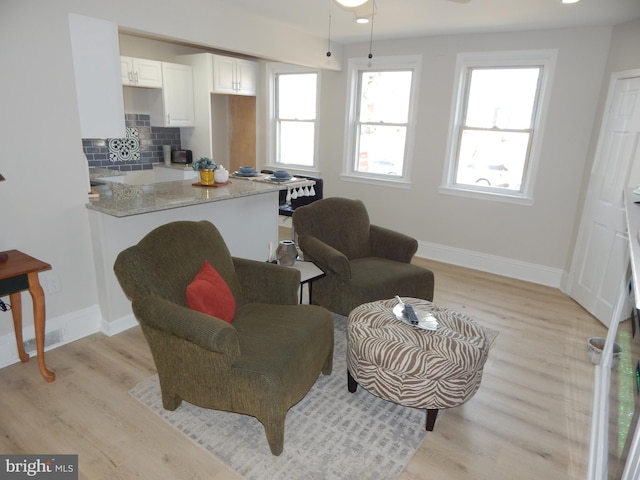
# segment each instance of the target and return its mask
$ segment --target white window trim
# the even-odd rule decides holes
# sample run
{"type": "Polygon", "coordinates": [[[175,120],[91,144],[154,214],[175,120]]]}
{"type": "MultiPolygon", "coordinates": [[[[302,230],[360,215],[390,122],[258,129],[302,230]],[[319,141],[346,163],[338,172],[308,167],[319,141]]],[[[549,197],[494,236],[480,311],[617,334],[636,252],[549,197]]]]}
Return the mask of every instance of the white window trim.
{"type": "Polygon", "coordinates": [[[407,56],[375,57],[371,60],[364,58],[350,58],[348,62],[348,79],[347,90],[349,97],[346,114],[343,165],[342,172],[340,176],[342,180],[356,182],[398,187],[407,189],[411,187],[411,178],[414,140],[415,136],[419,88],[422,59],[421,55],[405,55],[407,56]],[[352,161],[352,156],[355,149],[355,125],[357,112],[359,72],[365,70],[374,71],[386,69],[409,69],[413,70],[407,126],[405,154],[402,176],[395,176],[354,171],[352,161]]]}
{"type": "Polygon", "coordinates": [[[458,55],[456,65],[455,89],[453,95],[447,147],[446,161],[440,193],[494,201],[530,205],[534,203],[533,191],[538,169],[547,115],[550,107],[551,87],[555,69],[557,54],[557,49],[542,50],[510,51],[495,52],[463,53],[458,55]],[[522,191],[515,192],[509,190],[499,191],[454,184],[457,152],[457,131],[462,115],[465,99],[464,92],[467,68],[474,67],[529,66],[538,65],[543,66],[539,97],[533,127],[533,139],[525,172],[522,191]]]}
{"type": "Polygon", "coordinates": [[[266,110],[266,133],[267,161],[265,165],[266,168],[276,169],[283,168],[290,170],[294,170],[301,173],[307,173],[316,174],[320,172],[319,159],[320,118],[319,120],[321,101],[320,96],[321,86],[321,70],[295,65],[274,62],[266,64],[267,86],[268,90],[266,110]],[[293,165],[277,162],[277,151],[275,115],[276,109],[275,103],[276,99],[275,92],[275,75],[282,73],[317,73],[316,108],[316,113],[314,143],[314,160],[312,166],[304,165],[293,165]]]}

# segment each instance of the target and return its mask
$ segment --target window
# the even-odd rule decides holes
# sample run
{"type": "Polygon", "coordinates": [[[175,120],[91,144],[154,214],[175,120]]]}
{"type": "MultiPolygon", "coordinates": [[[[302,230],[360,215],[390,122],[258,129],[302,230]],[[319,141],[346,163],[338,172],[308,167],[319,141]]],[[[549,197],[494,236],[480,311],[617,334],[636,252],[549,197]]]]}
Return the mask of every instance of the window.
{"type": "Polygon", "coordinates": [[[373,66],[354,58],[350,62],[351,96],[352,100],[349,115],[348,135],[344,170],[346,175],[362,178],[401,182],[407,182],[409,171],[409,163],[413,121],[413,106],[416,102],[414,87],[417,83],[417,70],[419,62],[417,57],[377,58],[373,66]]]}
{"type": "Polygon", "coordinates": [[[295,167],[306,169],[317,169],[316,161],[317,141],[317,93],[318,73],[304,68],[279,65],[272,65],[270,78],[272,83],[272,97],[270,139],[270,164],[278,166],[295,167]]]}
{"type": "Polygon", "coordinates": [[[555,56],[555,52],[515,52],[509,53],[462,55],[458,62],[458,86],[450,144],[449,167],[446,171],[445,187],[456,190],[512,198],[530,199],[541,138],[541,123],[547,100],[545,94],[555,56]]]}

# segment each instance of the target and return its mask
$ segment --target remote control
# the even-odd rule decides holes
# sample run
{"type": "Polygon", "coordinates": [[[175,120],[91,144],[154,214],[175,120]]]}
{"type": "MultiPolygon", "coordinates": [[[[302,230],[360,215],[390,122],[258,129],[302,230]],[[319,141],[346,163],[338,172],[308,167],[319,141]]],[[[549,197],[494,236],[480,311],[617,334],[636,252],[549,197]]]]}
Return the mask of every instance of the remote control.
{"type": "Polygon", "coordinates": [[[405,304],[404,311],[405,315],[413,326],[419,323],[419,321],[414,309],[412,305],[408,304],[405,304]]]}

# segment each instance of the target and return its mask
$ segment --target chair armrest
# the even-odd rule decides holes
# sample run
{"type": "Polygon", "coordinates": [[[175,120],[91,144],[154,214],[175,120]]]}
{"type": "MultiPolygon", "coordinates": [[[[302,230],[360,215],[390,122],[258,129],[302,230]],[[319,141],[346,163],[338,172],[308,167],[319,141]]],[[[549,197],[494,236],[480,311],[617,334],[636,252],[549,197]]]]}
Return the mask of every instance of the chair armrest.
{"type": "Polygon", "coordinates": [[[313,236],[307,235],[299,235],[298,240],[301,249],[304,253],[305,259],[312,261],[325,272],[330,272],[335,275],[340,283],[346,284],[350,282],[351,278],[351,274],[350,261],[344,254],[313,236]]]}
{"type": "Polygon", "coordinates": [[[232,257],[236,273],[242,289],[244,303],[263,303],[283,305],[293,305],[298,304],[298,292],[301,276],[298,270],[270,263],[236,257],[232,257]]]}
{"type": "Polygon", "coordinates": [[[161,330],[195,344],[209,351],[221,353],[229,356],[232,364],[240,355],[239,339],[236,329],[230,324],[222,320],[188,308],[157,296],[146,296],[133,299],[132,304],[133,311],[140,324],[161,330]]]}
{"type": "Polygon", "coordinates": [[[417,240],[407,235],[382,227],[375,225],[370,225],[370,237],[371,255],[396,261],[405,263],[409,263],[416,252],[418,247],[417,240]]]}

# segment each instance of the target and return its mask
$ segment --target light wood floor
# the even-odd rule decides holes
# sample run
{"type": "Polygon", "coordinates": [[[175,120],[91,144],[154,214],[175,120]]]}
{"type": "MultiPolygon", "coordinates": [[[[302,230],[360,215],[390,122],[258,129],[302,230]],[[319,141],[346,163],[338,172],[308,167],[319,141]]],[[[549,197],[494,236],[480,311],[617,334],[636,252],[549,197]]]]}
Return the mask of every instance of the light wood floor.
{"type": "MultiPolygon", "coordinates": [[[[554,289],[438,263],[424,262],[436,275],[435,301],[473,316],[480,323],[500,331],[484,369],[484,378],[478,393],[462,407],[444,411],[403,474],[400,480],[421,479],[510,479],[584,479],[586,471],[594,368],[585,358],[586,337],[605,335],[605,328],[568,297],[554,289]]],[[[41,378],[35,360],[0,370],[0,453],[79,453],[80,479],[236,479],[240,477],[127,394],[132,387],[155,372],[150,353],[138,327],[110,338],[97,334],[47,353],[47,365],[57,373],[57,380],[49,385],[41,378]]]]}

